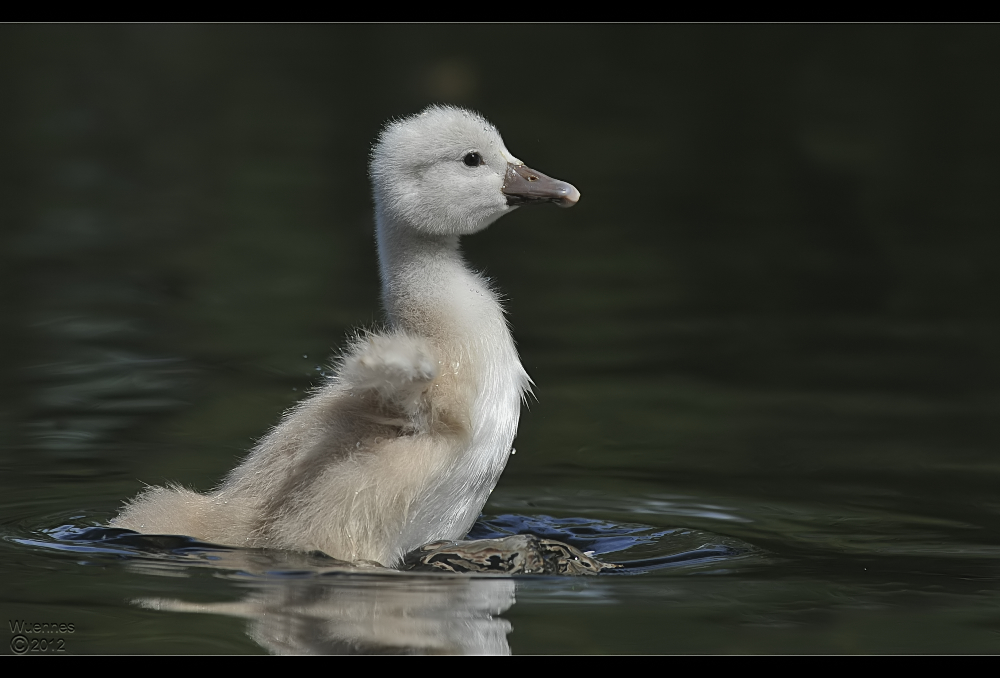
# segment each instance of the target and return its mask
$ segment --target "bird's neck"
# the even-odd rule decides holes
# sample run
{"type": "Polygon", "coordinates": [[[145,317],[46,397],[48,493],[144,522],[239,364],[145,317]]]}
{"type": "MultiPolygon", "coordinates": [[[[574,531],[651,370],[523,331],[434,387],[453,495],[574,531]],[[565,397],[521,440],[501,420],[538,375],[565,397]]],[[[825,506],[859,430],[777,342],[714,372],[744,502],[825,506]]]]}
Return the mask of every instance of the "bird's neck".
{"type": "Polygon", "coordinates": [[[438,236],[421,233],[405,225],[379,217],[377,224],[377,237],[383,302],[391,324],[395,327],[440,341],[471,340],[496,332],[509,336],[500,303],[485,280],[469,268],[461,255],[458,237],[453,235],[438,236]]]}
{"type": "Polygon", "coordinates": [[[522,367],[499,300],[486,281],[466,266],[459,249],[457,236],[429,237],[402,226],[378,219],[378,243],[383,299],[392,326],[426,338],[435,346],[446,387],[443,392],[456,396],[458,419],[468,416],[470,439],[462,455],[416,500],[408,524],[417,532],[416,544],[454,534],[464,534],[468,532],[497,482],[512,449],[523,395],[530,390],[531,381],[522,367]],[[425,528],[429,525],[436,526],[430,533],[425,528]]]}

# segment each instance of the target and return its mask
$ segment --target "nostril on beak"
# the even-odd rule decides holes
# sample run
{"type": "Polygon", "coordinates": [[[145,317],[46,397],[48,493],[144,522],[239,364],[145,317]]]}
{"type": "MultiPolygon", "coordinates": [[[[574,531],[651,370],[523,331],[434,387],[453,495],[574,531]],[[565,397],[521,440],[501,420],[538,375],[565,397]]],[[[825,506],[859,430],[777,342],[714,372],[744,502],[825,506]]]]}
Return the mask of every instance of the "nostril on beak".
{"type": "Polygon", "coordinates": [[[537,181],[538,179],[538,177],[534,175],[529,175],[526,179],[530,182],[537,181]]]}

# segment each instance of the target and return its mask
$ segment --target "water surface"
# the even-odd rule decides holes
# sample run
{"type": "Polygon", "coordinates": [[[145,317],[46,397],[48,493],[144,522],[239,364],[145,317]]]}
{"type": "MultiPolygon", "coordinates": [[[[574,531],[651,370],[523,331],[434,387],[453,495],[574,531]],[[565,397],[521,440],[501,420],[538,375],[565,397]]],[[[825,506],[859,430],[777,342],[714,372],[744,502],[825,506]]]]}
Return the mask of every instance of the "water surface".
{"type": "Polygon", "coordinates": [[[74,624],[72,634],[9,633],[9,638],[60,639],[65,653],[466,652],[561,653],[994,653],[1000,646],[1000,350],[996,253],[1000,244],[998,35],[996,27],[641,27],[6,26],[0,29],[4,179],[0,186],[0,609],[6,622],[74,624]],[[455,577],[339,571],[318,555],[241,551],[181,540],[131,543],[86,538],[144,485],[172,481],[207,490],[319,379],[346,335],[380,319],[366,167],[368,149],[382,122],[437,100],[476,107],[497,123],[510,150],[534,167],[578,185],[584,197],[573,210],[519,210],[464,244],[468,258],[504,291],[517,343],[538,395],[523,414],[516,450],[473,535],[527,532],[562,538],[612,561],[656,564],[596,577],[455,577]],[[499,43],[559,69],[555,79],[513,78],[509,51],[466,48],[499,43]]]}

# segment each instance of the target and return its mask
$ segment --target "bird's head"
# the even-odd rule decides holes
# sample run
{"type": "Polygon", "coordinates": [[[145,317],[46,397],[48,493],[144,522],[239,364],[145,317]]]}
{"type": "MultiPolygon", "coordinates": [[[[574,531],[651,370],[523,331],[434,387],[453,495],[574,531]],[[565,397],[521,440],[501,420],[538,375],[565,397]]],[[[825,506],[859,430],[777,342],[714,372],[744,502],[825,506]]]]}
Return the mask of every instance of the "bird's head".
{"type": "Polygon", "coordinates": [[[502,215],[520,205],[550,202],[566,207],[574,205],[581,195],[576,188],[527,167],[507,150],[497,129],[477,113],[456,107],[434,105],[416,115],[387,124],[372,151],[370,171],[377,209],[383,217],[431,235],[464,235],[482,230],[502,215]]]}

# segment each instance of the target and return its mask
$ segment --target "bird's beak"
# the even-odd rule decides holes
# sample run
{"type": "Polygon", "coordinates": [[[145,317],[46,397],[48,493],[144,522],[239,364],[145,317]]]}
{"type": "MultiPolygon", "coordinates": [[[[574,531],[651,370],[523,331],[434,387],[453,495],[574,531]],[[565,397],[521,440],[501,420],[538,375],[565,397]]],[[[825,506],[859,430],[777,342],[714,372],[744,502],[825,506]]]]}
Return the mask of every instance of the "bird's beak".
{"type": "Polygon", "coordinates": [[[505,179],[502,190],[508,206],[514,206],[547,202],[553,202],[562,207],[571,207],[580,199],[580,192],[571,184],[554,179],[521,164],[508,163],[505,179]]]}

